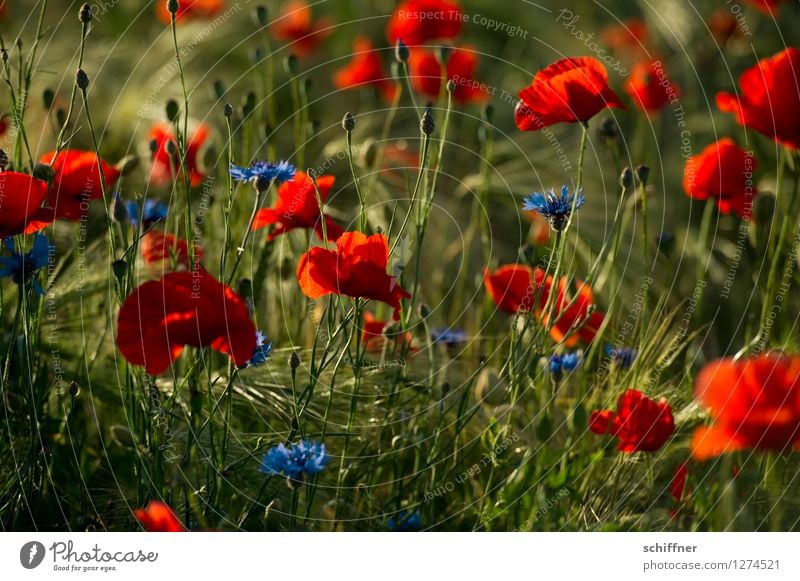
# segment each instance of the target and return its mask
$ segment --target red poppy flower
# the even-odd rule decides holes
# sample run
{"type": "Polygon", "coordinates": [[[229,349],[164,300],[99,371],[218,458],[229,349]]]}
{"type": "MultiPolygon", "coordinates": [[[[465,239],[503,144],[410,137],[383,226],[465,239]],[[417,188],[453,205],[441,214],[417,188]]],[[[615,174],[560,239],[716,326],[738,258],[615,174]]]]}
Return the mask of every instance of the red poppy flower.
{"type": "Polygon", "coordinates": [[[680,94],[679,88],[669,79],[661,61],[640,61],[634,65],[630,79],[625,83],[625,90],[639,108],[650,114],[655,113],[665,105],[676,99],[680,94]]]}
{"type": "Polygon", "coordinates": [[[316,22],[312,21],[312,10],[306,3],[300,0],[292,0],[286,3],[281,16],[270,28],[272,35],[279,40],[291,42],[290,51],[299,56],[305,56],[312,53],[330,34],[331,21],[322,18],[316,22]]]}
{"type": "MultiPolygon", "coordinates": [[[[221,13],[225,8],[225,4],[223,0],[180,0],[179,4],[179,8],[176,14],[176,22],[182,22],[192,19],[210,19],[215,17],[221,13]]],[[[167,9],[166,4],[166,0],[158,0],[156,3],[156,12],[159,19],[166,24],[171,24],[171,15],[167,9]]]]}
{"type": "Polygon", "coordinates": [[[406,0],[396,7],[390,18],[387,28],[387,38],[393,44],[400,38],[408,45],[421,45],[432,39],[454,39],[460,32],[463,21],[463,12],[458,3],[446,0],[406,0]]]}
{"type": "Polygon", "coordinates": [[[590,57],[578,57],[560,60],[537,73],[530,86],[519,92],[520,99],[515,110],[515,121],[518,128],[524,131],[536,131],[559,122],[586,122],[603,109],[610,108],[625,108],[624,104],[608,84],[608,76],[605,68],[599,61],[590,57]]]}
{"type": "MultiPolygon", "coordinates": [[[[171,234],[166,234],[158,230],[149,230],[142,238],[140,242],[140,249],[145,262],[149,264],[162,264],[171,262],[174,258],[176,264],[184,266],[188,268],[190,266],[189,253],[189,248],[186,240],[177,239],[171,234]]],[[[199,247],[195,247],[195,257],[198,261],[202,256],[202,251],[199,247]]]]}
{"type": "Polygon", "coordinates": [[[778,5],[784,0],[745,0],[750,4],[757,8],[766,14],[773,15],[777,13],[778,5]]]}
{"type": "Polygon", "coordinates": [[[320,247],[315,247],[301,257],[297,269],[297,277],[302,290],[309,298],[316,299],[329,294],[336,294],[381,301],[394,308],[393,319],[398,320],[401,307],[401,299],[411,297],[400,285],[396,278],[387,273],[389,258],[388,238],[380,233],[368,237],[360,232],[345,232],[336,242],[337,250],[330,250],[320,247]]]}
{"type": "Polygon", "coordinates": [[[403,344],[410,344],[413,339],[411,332],[406,332],[404,342],[399,334],[387,335],[386,331],[390,323],[387,321],[377,319],[372,312],[365,311],[362,329],[362,341],[367,351],[377,352],[382,351],[387,341],[394,343],[394,347],[399,351],[403,344]]]}
{"type": "MultiPolygon", "coordinates": [[[[557,342],[563,342],[568,346],[573,346],[580,341],[587,344],[591,343],[594,339],[605,319],[605,315],[600,311],[594,310],[594,300],[593,293],[590,287],[581,281],[577,281],[577,291],[573,297],[567,291],[568,283],[566,278],[562,278],[559,285],[559,291],[553,314],[553,323],[550,330],[551,338],[557,342]]],[[[541,313],[540,318],[546,325],[548,313],[541,313]]]]}
{"type": "Polygon", "coordinates": [[[391,102],[396,93],[396,86],[389,76],[385,71],[380,52],[375,50],[370,40],[359,36],[355,41],[351,60],[349,64],[335,73],[333,81],[335,87],[342,89],[359,89],[365,86],[372,86],[376,88],[387,102],[391,102]]]}
{"type": "MultiPolygon", "coordinates": [[[[150,182],[157,185],[169,184],[174,179],[174,173],[180,175],[181,169],[180,159],[177,151],[172,157],[167,150],[167,142],[178,144],[170,123],[162,122],[154,125],[147,134],[148,142],[155,141],[157,146],[153,159],[153,163],[150,175],[150,182]]],[[[201,123],[195,129],[187,145],[186,158],[186,167],[191,177],[191,185],[195,187],[201,184],[205,176],[200,167],[202,150],[210,134],[209,126],[201,123]]]]}
{"type": "Polygon", "coordinates": [[[146,282],[133,291],[126,299],[119,312],[117,342],[118,347],[130,364],[144,366],[148,373],[155,375],[165,371],[180,354],[185,346],[208,347],[229,355],[237,366],[244,365],[252,356],[257,343],[255,326],[250,319],[247,303],[227,286],[219,282],[203,269],[190,272],[171,272],[158,280],[146,282]]]}
{"type": "Polygon", "coordinates": [[[8,171],[0,172],[0,238],[25,233],[34,232],[47,224],[34,224],[40,216],[42,203],[47,196],[48,189],[47,184],[26,174],[8,171]]]}
{"type": "MultiPolygon", "coordinates": [[[[485,101],[489,96],[487,86],[472,79],[478,64],[477,54],[467,47],[452,50],[446,68],[446,74],[447,80],[453,80],[455,84],[454,99],[461,103],[485,101]]],[[[433,52],[419,48],[412,51],[409,61],[409,66],[412,84],[416,90],[431,97],[438,97],[442,84],[442,67],[433,52]]]]}
{"type": "Polygon", "coordinates": [[[752,176],[757,166],[757,161],[752,154],[739,148],[731,138],[724,138],[708,146],[698,155],[688,160],[684,170],[684,190],[691,197],[697,199],[715,199],[720,211],[726,214],[733,212],[743,217],[749,215],[752,209],[752,199],[757,193],[752,176]]]}
{"type": "Polygon", "coordinates": [[[717,106],[721,111],[735,114],[737,123],[755,130],[771,138],[777,142],[796,149],[800,147],[800,104],[800,49],[788,48],[774,56],[761,60],[757,65],[746,70],[740,77],[739,82],[742,93],[738,96],[725,92],[718,93],[716,97],[717,106]]]}
{"type": "Polygon", "coordinates": [[[163,502],[154,500],[149,502],[145,509],[137,508],[134,512],[134,516],[141,524],[146,531],[151,532],[185,532],[185,529],[175,514],[169,506],[163,502]]]}
{"type": "Polygon", "coordinates": [[[688,461],[677,466],[670,483],[670,491],[672,496],[676,503],[681,504],[684,502],[685,498],[689,494],[689,490],[687,489],[688,469],[688,461]]]}
{"type": "MultiPolygon", "coordinates": [[[[75,150],[63,150],[55,157],[55,151],[44,154],[39,161],[53,166],[54,176],[48,196],[48,205],[52,210],[54,219],[62,218],[73,221],[77,221],[87,214],[89,201],[103,199],[103,192],[97,156],[94,152],[75,150]]],[[[106,190],[113,186],[119,176],[119,171],[100,159],[106,181],[106,190]]]]}
{"type": "MultiPolygon", "coordinates": [[[[272,240],[276,237],[297,228],[313,228],[319,238],[323,240],[323,234],[321,216],[312,179],[303,172],[297,171],[293,180],[282,183],[278,189],[277,200],[274,208],[266,208],[259,211],[253,224],[253,231],[268,226],[273,226],[267,240],[272,240]]],[[[323,175],[317,178],[317,184],[322,202],[326,202],[335,180],[334,176],[323,175]]],[[[328,240],[333,241],[337,240],[345,231],[328,216],[324,216],[326,231],[328,240]]]]}
{"type": "Polygon", "coordinates": [[[610,434],[619,439],[618,450],[627,453],[642,451],[653,452],[661,448],[675,430],[674,420],[671,408],[663,397],[657,402],[649,398],[639,391],[631,389],[622,393],[618,399],[616,412],[609,410],[592,412],[589,422],[589,429],[596,434],[610,434]]]}
{"type": "Polygon", "coordinates": [[[703,368],[695,382],[695,394],[710,410],[713,421],[711,426],[697,428],[692,440],[692,456],[698,460],[705,460],[725,453],[746,449],[785,451],[792,449],[800,449],[800,357],[769,354],[745,360],[720,359],[703,368]]]}
{"type": "Polygon", "coordinates": [[[620,23],[608,26],[603,31],[600,39],[614,51],[627,54],[632,53],[644,52],[647,44],[649,35],[646,23],[642,20],[638,18],[631,18],[620,23]]]}
{"type": "Polygon", "coordinates": [[[501,311],[511,314],[531,310],[535,307],[540,307],[546,302],[551,282],[549,278],[544,289],[541,288],[545,280],[545,271],[540,268],[533,268],[518,264],[503,265],[493,272],[484,269],[484,286],[494,302],[501,311]],[[538,295],[538,304],[534,305],[538,295]]]}

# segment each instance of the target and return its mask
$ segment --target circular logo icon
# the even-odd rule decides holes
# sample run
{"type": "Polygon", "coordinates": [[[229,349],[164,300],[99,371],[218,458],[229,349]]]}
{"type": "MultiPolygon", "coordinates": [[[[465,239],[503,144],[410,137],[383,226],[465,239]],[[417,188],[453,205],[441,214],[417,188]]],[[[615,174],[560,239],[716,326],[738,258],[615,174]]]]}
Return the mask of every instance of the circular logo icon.
{"type": "Polygon", "coordinates": [[[33,569],[39,566],[42,562],[45,556],[45,548],[42,543],[35,541],[24,543],[20,551],[20,561],[23,567],[27,569],[33,569]]]}

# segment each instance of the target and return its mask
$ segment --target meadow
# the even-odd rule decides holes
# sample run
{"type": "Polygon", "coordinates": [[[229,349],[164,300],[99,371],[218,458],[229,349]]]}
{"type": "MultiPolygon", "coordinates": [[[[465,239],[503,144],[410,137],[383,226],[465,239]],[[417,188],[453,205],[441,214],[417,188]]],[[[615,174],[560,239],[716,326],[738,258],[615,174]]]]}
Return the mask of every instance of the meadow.
{"type": "Polygon", "coordinates": [[[0,0],[0,238],[0,423],[0,524],[4,531],[786,531],[800,530],[800,336],[798,332],[800,131],[800,5],[784,0],[576,0],[565,7],[548,0],[184,0],[128,1],[0,0]]]}

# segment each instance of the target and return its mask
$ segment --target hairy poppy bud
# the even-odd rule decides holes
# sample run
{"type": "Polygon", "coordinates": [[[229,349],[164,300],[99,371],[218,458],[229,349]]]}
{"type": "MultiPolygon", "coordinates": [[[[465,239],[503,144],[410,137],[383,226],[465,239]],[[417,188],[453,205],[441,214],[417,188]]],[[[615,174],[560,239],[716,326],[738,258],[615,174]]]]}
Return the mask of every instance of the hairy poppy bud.
{"type": "Polygon", "coordinates": [[[435,130],[435,121],[431,111],[431,107],[426,107],[421,120],[420,127],[423,133],[427,136],[431,135],[435,130]]]}
{"type": "Polygon", "coordinates": [[[409,59],[410,55],[410,51],[407,45],[403,41],[402,39],[398,39],[395,45],[395,57],[396,61],[402,63],[406,63],[409,59]]]}
{"type": "Polygon", "coordinates": [[[430,314],[431,313],[430,308],[427,304],[423,303],[421,303],[419,307],[419,311],[420,315],[421,318],[426,319],[430,314]]]}
{"type": "Polygon", "coordinates": [[[642,185],[646,185],[648,183],[650,174],[650,167],[643,165],[639,165],[635,170],[637,178],[642,185]]]}
{"type": "Polygon", "coordinates": [[[436,58],[440,65],[445,66],[447,65],[450,59],[452,52],[452,47],[444,45],[437,47],[436,52],[436,58]]]}
{"type": "Polygon", "coordinates": [[[174,156],[177,152],[177,144],[174,140],[170,139],[166,141],[165,145],[165,149],[170,156],[174,156]]]}
{"type": "Polygon", "coordinates": [[[492,104],[487,104],[482,111],[482,116],[485,122],[490,124],[493,122],[495,109],[492,104]]]}
{"type": "Polygon", "coordinates": [[[628,166],[622,172],[620,179],[620,185],[625,189],[629,189],[633,187],[634,183],[634,175],[632,171],[628,166]]]}
{"type": "Polygon", "coordinates": [[[248,298],[252,296],[252,291],[253,287],[251,279],[246,278],[242,278],[238,280],[237,288],[237,292],[241,297],[248,298]]]}
{"type": "Polygon", "coordinates": [[[267,7],[263,5],[258,5],[253,12],[253,17],[256,24],[262,26],[262,27],[267,26],[269,20],[268,11],[267,7]]]}
{"type": "Polygon", "coordinates": [[[272,180],[269,179],[263,176],[259,176],[254,180],[254,185],[256,190],[260,195],[268,191],[272,180]]]}
{"type": "Polygon", "coordinates": [[[55,115],[56,117],[56,122],[58,127],[62,127],[66,124],[67,118],[66,111],[62,108],[58,108],[55,115]]]}
{"type": "Polygon", "coordinates": [[[167,0],[166,6],[169,13],[174,16],[178,11],[180,6],[179,5],[179,1],[177,0],[167,0]]]}
{"type": "Polygon", "coordinates": [[[603,138],[608,139],[612,139],[616,138],[618,134],[616,125],[612,117],[606,117],[601,123],[598,128],[598,135],[603,138]]]}
{"type": "Polygon", "coordinates": [[[284,67],[287,73],[292,76],[297,76],[299,69],[299,61],[298,57],[294,54],[290,54],[285,58],[284,63],[284,67]]]}
{"type": "Polygon", "coordinates": [[[113,220],[119,223],[123,223],[127,221],[129,216],[126,203],[122,200],[118,193],[114,197],[112,204],[111,213],[113,220]]]}
{"type": "Polygon", "coordinates": [[[0,149],[0,171],[5,171],[7,168],[9,164],[9,158],[7,154],[4,150],[0,149]]]}
{"type": "Polygon", "coordinates": [[[149,141],[148,146],[150,153],[154,155],[158,150],[158,141],[155,139],[153,139],[149,141]]]}
{"type": "Polygon", "coordinates": [[[169,99],[166,104],[165,109],[166,114],[167,118],[170,122],[174,122],[178,119],[179,111],[179,106],[177,101],[173,99],[169,99]]]}
{"type": "Polygon", "coordinates": [[[123,283],[125,276],[128,270],[128,265],[126,261],[121,259],[117,259],[112,264],[112,270],[118,282],[121,284],[123,283]]]}
{"type": "Polygon", "coordinates": [[[52,106],[54,101],[55,95],[54,91],[50,88],[46,88],[43,92],[42,97],[43,104],[45,109],[49,110],[52,106]]]}
{"type": "Polygon", "coordinates": [[[83,90],[82,91],[87,89],[89,85],[89,80],[88,76],[83,69],[78,69],[76,76],[76,83],[79,89],[83,90]]]}
{"type": "Polygon", "coordinates": [[[79,384],[74,380],[70,383],[69,391],[71,396],[75,397],[79,394],[80,390],[79,384]]]}
{"type": "Polygon", "coordinates": [[[224,115],[226,118],[230,118],[233,114],[234,111],[233,106],[228,103],[225,103],[223,111],[224,115]]]}
{"type": "Polygon", "coordinates": [[[226,88],[224,84],[221,80],[215,80],[212,85],[212,93],[215,99],[222,99],[226,92],[226,88]]]}
{"type": "Polygon", "coordinates": [[[289,359],[289,365],[291,369],[297,369],[300,365],[301,361],[299,355],[297,351],[293,351],[290,356],[289,359]]]}
{"type": "Polygon", "coordinates": [[[87,3],[83,4],[79,12],[79,18],[82,23],[87,24],[91,22],[92,18],[92,10],[90,5],[87,3]]]}
{"type": "Polygon", "coordinates": [[[346,132],[350,133],[354,130],[356,125],[355,120],[353,116],[349,111],[344,116],[342,122],[342,126],[346,132]]]}
{"type": "Polygon", "coordinates": [[[54,175],[54,170],[52,166],[48,164],[40,163],[36,163],[33,169],[33,177],[40,180],[44,181],[48,183],[52,182],[54,175]]]}
{"type": "Polygon", "coordinates": [[[446,88],[446,89],[448,93],[452,95],[455,91],[456,89],[456,85],[455,80],[451,79],[447,81],[446,88]]]}

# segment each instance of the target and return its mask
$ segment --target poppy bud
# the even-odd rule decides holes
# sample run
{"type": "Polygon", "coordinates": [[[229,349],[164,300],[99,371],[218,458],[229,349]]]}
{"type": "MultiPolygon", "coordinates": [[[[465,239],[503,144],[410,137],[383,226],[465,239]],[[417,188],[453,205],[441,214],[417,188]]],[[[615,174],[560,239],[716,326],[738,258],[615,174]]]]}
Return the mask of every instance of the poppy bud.
{"type": "Polygon", "coordinates": [[[154,139],[149,141],[148,146],[150,152],[154,155],[158,150],[158,141],[154,139]]]}
{"type": "Polygon", "coordinates": [[[376,162],[377,154],[377,146],[375,141],[371,141],[365,150],[364,157],[364,162],[367,168],[372,168],[376,162]]]}
{"type": "Polygon", "coordinates": [[[0,171],[5,171],[7,168],[9,164],[9,158],[7,154],[4,150],[0,149],[0,171]]]}
{"type": "Polygon", "coordinates": [[[270,186],[271,180],[266,178],[263,176],[258,176],[254,181],[254,185],[257,192],[260,194],[267,192],[270,186]]]}
{"type": "Polygon", "coordinates": [[[127,271],[128,266],[125,260],[120,259],[112,262],[112,269],[116,278],[121,284],[127,271]]]}
{"type": "Polygon", "coordinates": [[[456,89],[456,85],[455,80],[451,79],[447,81],[446,88],[446,89],[448,93],[452,95],[455,91],[456,89]]]}
{"type": "Polygon", "coordinates": [[[129,217],[127,206],[122,200],[118,192],[114,198],[112,202],[112,209],[111,213],[114,220],[119,223],[123,223],[127,221],[129,217]]]}
{"type": "Polygon", "coordinates": [[[772,222],[775,210],[775,197],[772,195],[760,195],[755,198],[755,211],[754,213],[757,223],[764,225],[768,225],[772,222]]]}
{"type": "Polygon", "coordinates": [[[402,39],[398,39],[395,45],[395,58],[397,62],[402,63],[406,63],[409,59],[410,55],[410,51],[407,45],[404,43],[402,39]]]}
{"type": "Polygon", "coordinates": [[[48,164],[41,163],[37,163],[34,167],[32,172],[34,178],[47,182],[48,184],[53,181],[54,175],[54,170],[52,166],[48,164]]]}
{"type": "Polygon", "coordinates": [[[297,76],[299,69],[299,61],[298,57],[294,54],[290,54],[285,58],[284,63],[284,67],[287,73],[292,76],[297,76]]]}
{"type": "Polygon", "coordinates": [[[494,406],[502,404],[505,400],[505,396],[507,389],[506,383],[494,369],[486,368],[481,371],[476,381],[474,392],[476,398],[478,402],[494,406]]]}
{"type": "Polygon", "coordinates": [[[617,127],[612,117],[606,117],[601,123],[598,128],[598,135],[603,138],[608,139],[613,139],[618,136],[617,127]]]}
{"type": "Polygon", "coordinates": [[[83,91],[87,89],[89,85],[89,80],[88,76],[83,69],[78,69],[76,76],[76,83],[79,89],[83,91]]]}
{"type": "Polygon", "coordinates": [[[124,158],[117,163],[114,167],[120,174],[120,176],[124,176],[129,175],[138,168],[140,160],[137,155],[129,155],[124,158]]]}
{"type": "Polygon", "coordinates": [[[398,80],[403,80],[405,72],[403,68],[399,62],[393,61],[391,64],[391,72],[392,78],[398,80]]]}
{"type": "Polygon", "coordinates": [[[342,122],[342,126],[346,132],[351,133],[355,128],[355,120],[353,116],[349,111],[344,116],[342,122]]]}
{"type": "Polygon", "coordinates": [[[251,111],[255,109],[256,105],[257,98],[255,92],[249,91],[245,98],[245,104],[249,109],[251,111]]]}
{"type": "Polygon", "coordinates": [[[483,108],[482,112],[482,116],[485,122],[490,124],[493,122],[494,114],[495,110],[493,105],[489,103],[483,108]]]}
{"type": "Polygon", "coordinates": [[[260,26],[264,27],[268,25],[269,17],[267,7],[263,5],[258,5],[253,12],[253,17],[256,24],[260,26]]]}
{"type": "Polygon", "coordinates": [[[74,380],[70,382],[69,390],[71,397],[75,397],[79,394],[80,390],[79,384],[74,380]]]}
{"type": "Polygon", "coordinates": [[[450,59],[452,52],[452,47],[444,45],[437,47],[436,52],[436,58],[439,64],[443,66],[447,65],[450,59]]]}
{"type": "Polygon", "coordinates": [[[424,135],[428,136],[432,134],[435,130],[436,125],[430,107],[426,107],[421,120],[420,127],[424,135]]]}
{"type": "Polygon", "coordinates": [[[321,123],[319,119],[311,119],[308,124],[308,128],[311,135],[317,135],[319,132],[321,127],[321,123]]]}
{"type": "Polygon", "coordinates": [[[247,278],[242,278],[238,280],[237,289],[237,293],[242,297],[247,298],[252,296],[252,281],[247,278]]]}
{"type": "Polygon", "coordinates": [[[54,99],[55,95],[53,89],[47,88],[43,91],[42,98],[43,104],[45,109],[49,110],[52,106],[54,99]]]}
{"type": "Polygon", "coordinates": [[[632,171],[628,166],[622,172],[620,179],[620,184],[625,190],[632,188],[634,184],[634,175],[632,171]]]}
{"type": "Polygon", "coordinates": [[[91,6],[87,3],[82,6],[79,12],[79,18],[82,23],[87,24],[91,22],[92,18],[92,13],[91,6]]]}
{"type": "Polygon", "coordinates": [[[174,140],[170,139],[166,141],[165,145],[165,149],[167,153],[171,156],[174,156],[177,152],[177,144],[174,140]]]}
{"type": "Polygon", "coordinates": [[[174,16],[178,11],[179,9],[179,1],[177,0],[167,0],[166,6],[169,13],[174,16]]]}
{"type": "Polygon", "coordinates": [[[313,80],[310,78],[306,78],[304,81],[303,87],[305,95],[307,96],[310,94],[313,87],[313,80]]]}
{"type": "Polygon", "coordinates": [[[258,65],[264,60],[265,56],[264,51],[260,47],[256,47],[251,50],[249,54],[251,61],[254,65],[258,65]]]}
{"type": "Polygon", "coordinates": [[[226,88],[223,82],[219,80],[215,80],[212,85],[212,92],[213,96],[217,99],[222,99],[226,92],[226,88]]]}
{"type": "Polygon", "coordinates": [[[62,127],[66,124],[66,111],[62,108],[58,108],[56,111],[56,120],[57,126],[62,127]]]}
{"type": "Polygon", "coordinates": [[[177,101],[173,99],[169,99],[166,104],[165,109],[166,114],[167,118],[170,122],[174,122],[178,119],[179,111],[179,106],[177,101]]]}
{"type": "Polygon", "coordinates": [[[648,182],[650,174],[650,167],[643,165],[639,165],[635,170],[637,179],[642,185],[646,185],[648,182]]]}
{"type": "Polygon", "coordinates": [[[289,358],[289,362],[288,362],[291,369],[297,369],[300,365],[301,361],[299,355],[297,351],[293,351],[290,356],[289,358]]]}
{"type": "Polygon", "coordinates": [[[225,103],[223,111],[224,115],[226,118],[230,118],[233,114],[234,110],[232,106],[228,103],[225,103]]]}
{"type": "Polygon", "coordinates": [[[426,319],[430,316],[431,311],[429,306],[425,303],[421,303],[419,307],[419,311],[420,315],[421,318],[426,319]]]}

